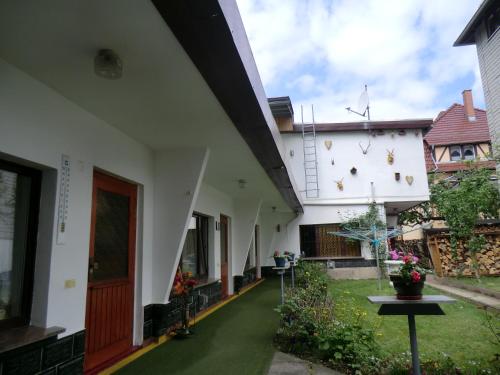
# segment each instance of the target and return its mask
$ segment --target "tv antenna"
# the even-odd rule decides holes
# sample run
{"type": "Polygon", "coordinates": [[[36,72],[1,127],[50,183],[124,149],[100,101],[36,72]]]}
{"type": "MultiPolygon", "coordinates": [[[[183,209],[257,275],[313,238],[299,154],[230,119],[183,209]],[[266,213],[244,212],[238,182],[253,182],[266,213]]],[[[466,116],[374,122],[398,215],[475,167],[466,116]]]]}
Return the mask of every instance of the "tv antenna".
{"type": "Polygon", "coordinates": [[[349,107],[346,108],[347,111],[350,112],[357,114],[363,117],[367,117],[368,120],[370,120],[370,112],[369,99],[367,90],[367,86],[365,83],[365,89],[361,94],[358,100],[358,106],[357,111],[352,109],[349,107]]]}

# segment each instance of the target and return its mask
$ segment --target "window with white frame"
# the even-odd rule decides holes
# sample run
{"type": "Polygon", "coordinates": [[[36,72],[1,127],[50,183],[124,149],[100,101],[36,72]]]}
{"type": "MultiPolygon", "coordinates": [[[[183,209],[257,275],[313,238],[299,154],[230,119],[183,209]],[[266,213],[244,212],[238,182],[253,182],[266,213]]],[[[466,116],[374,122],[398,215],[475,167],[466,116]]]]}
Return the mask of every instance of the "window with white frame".
{"type": "Polygon", "coordinates": [[[463,148],[463,159],[468,160],[474,160],[475,158],[475,150],[473,145],[464,145],[463,148]]]}
{"type": "Polygon", "coordinates": [[[458,161],[462,159],[462,151],[460,146],[451,146],[450,149],[450,159],[453,161],[458,161]]]}

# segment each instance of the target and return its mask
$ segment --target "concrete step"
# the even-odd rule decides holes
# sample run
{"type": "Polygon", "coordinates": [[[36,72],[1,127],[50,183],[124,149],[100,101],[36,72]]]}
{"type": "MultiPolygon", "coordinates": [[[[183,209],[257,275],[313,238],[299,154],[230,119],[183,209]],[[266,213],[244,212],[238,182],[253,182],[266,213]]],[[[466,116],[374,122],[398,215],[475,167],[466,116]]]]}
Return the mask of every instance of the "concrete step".
{"type": "Polygon", "coordinates": [[[372,279],[378,277],[378,272],[377,267],[344,267],[342,268],[336,268],[327,270],[328,275],[333,279],[372,279]]]}

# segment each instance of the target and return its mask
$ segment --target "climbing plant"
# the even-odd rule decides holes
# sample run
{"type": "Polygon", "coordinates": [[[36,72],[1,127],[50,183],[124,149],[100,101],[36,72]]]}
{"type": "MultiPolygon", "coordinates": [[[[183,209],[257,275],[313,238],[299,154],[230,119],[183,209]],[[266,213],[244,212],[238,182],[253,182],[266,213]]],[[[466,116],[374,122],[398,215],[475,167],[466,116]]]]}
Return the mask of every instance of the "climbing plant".
{"type": "Polygon", "coordinates": [[[469,252],[472,262],[472,269],[479,280],[479,272],[476,254],[481,251],[486,242],[484,236],[476,233],[475,228],[479,219],[497,218],[500,207],[500,196],[496,182],[491,179],[493,171],[482,168],[476,168],[474,163],[469,163],[468,168],[458,172],[452,176],[439,176],[430,185],[431,197],[430,202],[412,209],[413,212],[406,212],[399,217],[399,221],[403,224],[418,224],[437,217],[444,219],[449,229],[452,254],[456,258],[458,242],[462,241],[465,250],[469,252]]]}

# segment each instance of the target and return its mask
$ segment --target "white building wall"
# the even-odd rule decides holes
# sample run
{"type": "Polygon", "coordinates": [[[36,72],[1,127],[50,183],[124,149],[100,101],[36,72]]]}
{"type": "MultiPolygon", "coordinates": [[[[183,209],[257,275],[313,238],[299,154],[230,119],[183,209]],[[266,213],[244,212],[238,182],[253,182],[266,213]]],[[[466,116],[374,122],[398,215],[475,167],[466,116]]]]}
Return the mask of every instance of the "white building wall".
{"type": "MultiPolygon", "coordinates": [[[[43,219],[40,224],[35,277],[32,318],[34,323],[50,326],[56,325],[65,327],[67,335],[84,328],[90,230],[90,220],[93,168],[96,167],[139,184],[144,195],[142,218],[142,243],[137,247],[143,250],[141,275],[151,275],[153,228],[153,154],[151,150],[135,141],[37,81],[0,59],[0,152],[34,163],[44,169],[44,196],[41,203],[43,219]],[[72,163],[66,240],[65,244],[57,245],[55,239],[55,227],[50,224],[56,222],[57,187],[62,154],[69,155],[72,163]],[[73,279],[77,282],[75,288],[65,289],[65,280],[73,279]]],[[[151,277],[144,277],[140,282],[142,301],[137,301],[140,306],[151,303],[151,277]]]]}
{"type": "Polygon", "coordinates": [[[498,29],[488,40],[484,23],[476,30],[476,41],[477,51],[485,99],[488,123],[492,140],[495,143],[500,143],[500,32],[498,29]]]}
{"type": "MultiPolygon", "coordinates": [[[[260,216],[260,220],[264,228],[262,237],[266,242],[263,249],[263,266],[271,266],[275,263],[272,257],[273,253],[277,250],[281,252],[288,251],[300,256],[300,225],[306,225],[340,223],[345,221],[353,217],[358,216],[367,212],[369,206],[366,202],[365,204],[342,205],[331,206],[317,205],[308,205],[304,206],[304,213],[297,216],[293,214],[266,212],[260,216]],[[281,227],[280,232],[277,232],[276,227],[279,223],[281,227]]],[[[361,256],[367,259],[372,259],[369,243],[362,241],[361,248],[361,256]]],[[[381,220],[385,219],[383,207],[379,205],[378,208],[381,213],[381,220]]]]}
{"type": "Polygon", "coordinates": [[[421,130],[407,130],[405,135],[399,135],[397,131],[386,131],[383,135],[373,136],[364,131],[351,132],[317,133],[316,145],[317,149],[318,174],[320,194],[320,199],[310,198],[306,200],[305,189],[303,144],[302,133],[282,134],[287,150],[286,154],[305,203],[340,204],[366,203],[371,195],[371,186],[370,182],[374,181],[375,195],[378,201],[387,202],[428,200],[428,189],[423,146],[421,130]],[[387,161],[387,150],[394,151],[394,163],[390,166],[387,161]],[[344,189],[340,191],[337,187],[336,181],[343,180],[344,189]],[[412,176],[414,181],[411,185],[406,182],[405,176],[412,176]],[[367,154],[363,155],[359,142],[365,149],[370,142],[367,154]],[[397,171],[401,174],[401,181],[396,182],[394,175],[397,171]],[[333,142],[329,151],[324,144],[327,140],[333,142]],[[358,170],[356,176],[350,173],[352,166],[358,170]]]}
{"type": "MultiPolygon", "coordinates": [[[[372,199],[371,181],[373,184],[373,192],[382,220],[385,220],[384,202],[427,201],[429,196],[421,130],[406,130],[403,136],[398,130],[385,130],[383,134],[374,136],[365,131],[318,133],[316,141],[319,189],[319,198],[306,198],[305,189],[303,142],[301,133],[282,134],[286,147],[286,154],[305,203],[303,213],[287,223],[283,233],[274,233],[272,237],[272,247],[267,250],[266,265],[273,265],[270,257],[275,249],[291,251],[300,254],[300,225],[340,223],[366,212],[372,199]],[[394,158],[393,164],[389,164],[387,158],[389,151],[393,152],[394,158]],[[325,141],[332,141],[331,149],[326,148],[325,141]],[[336,181],[342,181],[343,190],[339,190],[336,181]],[[350,171],[353,167],[358,170],[354,176],[350,171]],[[400,172],[400,180],[396,182],[395,175],[400,172]],[[367,154],[363,154],[360,144],[365,150],[368,146],[367,154]],[[411,184],[406,181],[407,176],[413,180],[411,184]]],[[[362,242],[361,255],[368,259],[373,257],[368,242],[362,242]]]]}
{"type": "Polygon", "coordinates": [[[155,167],[154,226],[153,261],[152,273],[153,279],[153,302],[164,303],[168,301],[189,225],[202,182],[209,156],[208,149],[179,149],[159,152],[155,153],[155,167]]]}
{"type": "MultiPolygon", "coordinates": [[[[224,193],[205,183],[203,183],[195,205],[194,211],[210,217],[210,222],[214,223],[220,221],[220,214],[224,215],[230,218],[230,228],[228,256],[230,265],[232,258],[232,250],[234,245],[232,240],[234,236],[231,235],[232,230],[232,219],[235,215],[234,204],[233,198],[224,193]]],[[[209,249],[209,277],[217,279],[221,278],[221,258],[220,235],[220,231],[216,229],[216,225],[209,225],[210,234],[209,249]]],[[[234,289],[233,280],[234,273],[231,266],[228,271],[228,291],[231,295],[234,289]]]]}

